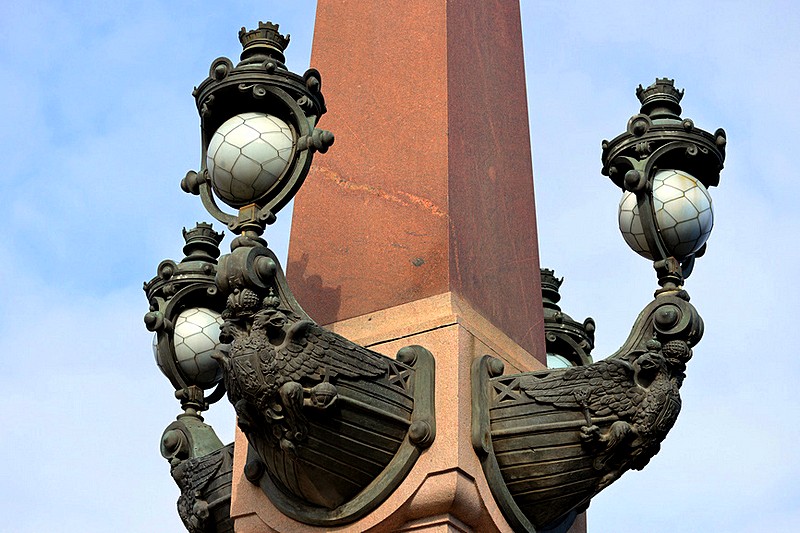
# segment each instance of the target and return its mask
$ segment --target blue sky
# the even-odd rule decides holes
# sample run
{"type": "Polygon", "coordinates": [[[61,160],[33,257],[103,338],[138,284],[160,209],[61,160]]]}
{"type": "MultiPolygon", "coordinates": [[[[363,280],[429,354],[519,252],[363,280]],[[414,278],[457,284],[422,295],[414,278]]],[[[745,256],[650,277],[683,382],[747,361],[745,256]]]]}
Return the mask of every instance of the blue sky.
{"type": "MultiPolygon", "coordinates": [[[[218,3],[177,1],[64,2],[31,0],[0,4],[0,99],[4,126],[0,130],[3,277],[0,283],[0,391],[1,515],[8,532],[171,532],[183,530],[174,508],[178,492],[157,449],[161,432],[179,411],[169,383],[156,369],[142,317],[148,308],[140,286],[163,258],[180,258],[181,228],[209,218],[197,200],[179,190],[180,178],[199,163],[199,123],[191,92],[216,56],[238,57],[237,29],[271,19],[292,35],[286,63],[299,73],[309,65],[315,1],[218,3]]],[[[796,389],[800,366],[791,348],[796,303],[800,189],[793,156],[800,133],[800,100],[795,96],[800,68],[800,8],[793,2],[574,2],[521,0],[541,261],[564,276],[562,307],[575,318],[594,317],[598,325],[597,359],[619,347],[656,285],[650,264],[626,248],[615,224],[620,192],[600,172],[600,140],[618,135],[638,107],[633,88],[667,75],[685,90],[684,115],[706,130],[724,127],[728,133],[728,158],[719,188],[712,189],[716,217],[707,255],[700,260],[686,286],[706,323],[706,336],[695,351],[683,390],[684,410],[659,454],[643,473],[630,473],[595,499],[589,513],[590,531],[794,532],[800,529],[800,460],[791,452],[800,435],[796,389]]],[[[233,410],[221,402],[207,416],[225,442],[233,439],[233,410]]],[[[285,211],[267,237],[279,256],[286,256],[290,213],[285,211]]]]}

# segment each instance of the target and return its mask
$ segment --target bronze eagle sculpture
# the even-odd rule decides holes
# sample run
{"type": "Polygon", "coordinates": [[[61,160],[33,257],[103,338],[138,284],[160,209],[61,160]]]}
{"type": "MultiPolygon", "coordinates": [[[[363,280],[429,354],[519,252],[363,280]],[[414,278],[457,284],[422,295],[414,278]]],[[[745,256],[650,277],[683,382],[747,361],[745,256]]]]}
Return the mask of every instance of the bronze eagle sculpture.
{"type": "Polygon", "coordinates": [[[231,345],[229,351],[219,353],[217,358],[224,370],[224,381],[229,399],[236,409],[240,426],[245,431],[262,421],[272,428],[273,437],[284,451],[294,453],[296,446],[307,437],[306,418],[302,411],[304,407],[323,410],[331,406],[337,399],[336,381],[338,377],[353,378],[365,378],[385,375],[388,369],[387,361],[377,354],[319,326],[289,309],[280,307],[280,300],[272,292],[259,303],[256,294],[248,289],[243,289],[230,295],[220,338],[231,345]]]}
{"type": "Polygon", "coordinates": [[[691,351],[685,341],[675,340],[662,344],[654,339],[646,342],[646,351],[632,354],[625,358],[610,358],[585,366],[568,368],[539,378],[534,375],[527,375],[520,381],[520,389],[536,402],[581,412],[587,421],[581,428],[581,439],[585,448],[594,455],[594,468],[604,474],[600,479],[597,490],[602,490],[629,469],[641,470],[659,450],[660,444],[674,424],[680,411],[681,404],[679,389],[685,376],[685,364],[691,357],[691,351]],[[593,420],[599,417],[613,420],[605,432],[593,420]]]}

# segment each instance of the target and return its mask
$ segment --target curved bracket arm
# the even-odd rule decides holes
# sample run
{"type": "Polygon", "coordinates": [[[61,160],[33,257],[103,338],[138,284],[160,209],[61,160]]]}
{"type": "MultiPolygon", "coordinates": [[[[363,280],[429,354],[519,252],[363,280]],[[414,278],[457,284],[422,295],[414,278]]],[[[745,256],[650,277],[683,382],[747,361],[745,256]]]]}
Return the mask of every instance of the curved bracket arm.
{"type": "Polygon", "coordinates": [[[238,414],[238,424],[251,445],[246,477],[259,486],[283,513],[305,523],[328,526],[354,521],[379,504],[400,484],[422,451],[435,439],[434,392],[434,359],[428,350],[419,346],[405,347],[392,359],[358,345],[316,324],[300,307],[290,290],[277,259],[262,241],[238,239],[231,253],[221,258],[216,283],[221,293],[227,296],[220,339],[231,345],[229,352],[218,354],[228,395],[238,414]]]}
{"type": "Polygon", "coordinates": [[[627,340],[619,350],[608,358],[586,366],[502,375],[502,362],[486,356],[474,362],[472,372],[473,404],[473,445],[480,458],[491,489],[507,519],[519,531],[555,531],[588,506],[590,499],[630,469],[642,469],[657,451],[680,412],[679,389],[683,381],[686,362],[692,357],[691,349],[702,337],[704,323],[683,290],[660,293],[639,315],[627,340]]]}

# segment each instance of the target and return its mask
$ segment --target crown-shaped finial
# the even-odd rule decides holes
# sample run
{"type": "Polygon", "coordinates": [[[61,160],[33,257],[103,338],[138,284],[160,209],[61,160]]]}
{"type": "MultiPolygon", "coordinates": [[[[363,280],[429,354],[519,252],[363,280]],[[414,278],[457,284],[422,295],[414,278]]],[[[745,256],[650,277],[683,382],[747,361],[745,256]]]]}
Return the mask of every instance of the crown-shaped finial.
{"type": "Polygon", "coordinates": [[[222,241],[224,234],[215,232],[211,224],[204,222],[198,222],[190,231],[183,227],[183,236],[187,244],[191,242],[203,241],[207,241],[217,245],[222,241]]]}
{"type": "Polygon", "coordinates": [[[563,282],[563,278],[558,279],[552,269],[540,268],[542,296],[545,307],[549,307],[558,310],[557,302],[559,301],[561,297],[559,291],[560,286],[563,282]]]}
{"type": "Polygon", "coordinates": [[[219,245],[224,237],[224,233],[217,233],[213,228],[211,224],[204,222],[198,222],[195,227],[189,230],[183,227],[183,235],[186,244],[183,249],[185,257],[184,261],[203,260],[216,262],[216,258],[220,255],[219,245]]]}
{"type": "Polygon", "coordinates": [[[267,296],[263,299],[262,304],[264,307],[277,309],[281,302],[279,298],[271,287],[267,296]]]}
{"type": "Polygon", "coordinates": [[[542,286],[548,285],[554,287],[557,291],[563,283],[563,278],[559,279],[555,276],[554,270],[545,268],[540,269],[541,279],[542,286]]]}
{"type": "Polygon", "coordinates": [[[681,112],[680,102],[684,94],[684,90],[679,90],[675,88],[673,79],[665,78],[656,78],[656,81],[645,89],[640,84],[635,92],[642,105],[641,113],[650,115],[652,117],[664,116],[679,117],[681,112]]]}
{"type": "Polygon", "coordinates": [[[239,33],[239,39],[243,47],[243,51],[241,56],[242,60],[258,52],[260,52],[274,58],[283,63],[285,60],[283,53],[288,46],[290,39],[290,35],[283,36],[279,31],[279,25],[268,21],[266,23],[259,21],[258,29],[248,31],[243,26],[239,33]]]}

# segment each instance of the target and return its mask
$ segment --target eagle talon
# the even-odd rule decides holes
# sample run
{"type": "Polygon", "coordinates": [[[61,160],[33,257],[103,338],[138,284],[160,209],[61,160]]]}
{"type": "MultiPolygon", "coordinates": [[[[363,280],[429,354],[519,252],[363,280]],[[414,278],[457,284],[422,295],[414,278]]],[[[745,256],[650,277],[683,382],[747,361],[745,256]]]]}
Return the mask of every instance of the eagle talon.
{"type": "Polygon", "coordinates": [[[308,402],[308,405],[314,408],[321,410],[327,409],[329,407],[335,402],[338,396],[338,392],[335,386],[329,382],[325,381],[314,386],[310,391],[308,402]]]}
{"type": "Polygon", "coordinates": [[[580,427],[581,433],[580,437],[583,442],[588,444],[597,442],[601,440],[600,429],[597,425],[592,425],[590,426],[584,426],[580,427]]]}

